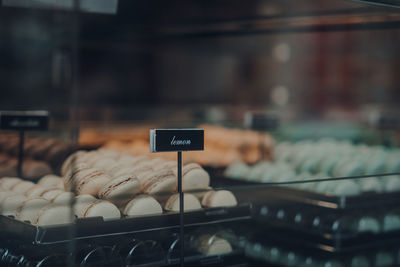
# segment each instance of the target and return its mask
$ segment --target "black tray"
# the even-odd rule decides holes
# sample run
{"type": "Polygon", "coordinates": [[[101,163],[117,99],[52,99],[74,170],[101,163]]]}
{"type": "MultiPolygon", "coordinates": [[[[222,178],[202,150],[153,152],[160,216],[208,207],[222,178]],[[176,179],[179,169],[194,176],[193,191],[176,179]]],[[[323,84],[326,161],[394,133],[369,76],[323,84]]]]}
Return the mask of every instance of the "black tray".
{"type": "MultiPolygon", "coordinates": [[[[138,217],[124,218],[116,220],[104,221],[102,217],[97,217],[81,219],[77,219],[73,224],[53,226],[36,226],[10,218],[11,217],[0,216],[0,236],[3,238],[17,238],[32,244],[41,245],[66,242],[72,239],[81,239],[105,236],[119,235],[157,230],[170,229],[179,229],[179,213],[167,213],[162,215],[138,217]]],[[[197,211],[186,212],[184,218],[185,227],[189,227],[196,226],[219,223],[247,220],[251,219],[251,204],[242,204],[238,206],[226,208],[210,208],[197,211]]]]}
{"type": "Polygon", "coordinates": [[[216,176],[212,178],[212,187],[221,187],[238,186],[243,188],[235,191],[235,195],[240,191],[247,191],[247,197],[246,201],[262,203],[264,201],[268,201],[272,198],[279,200],[284,200],[309,204],[326,208],[337,209],[356,209],[363,208],[370,209],[374,207],[381,207],[400,203],[400,192],[388,192],[382,193],[366,192],[356,196],[335,196],[316,193],[314,192],[285,187],[239,180],[225,177],[220,177],[216,176]]]}

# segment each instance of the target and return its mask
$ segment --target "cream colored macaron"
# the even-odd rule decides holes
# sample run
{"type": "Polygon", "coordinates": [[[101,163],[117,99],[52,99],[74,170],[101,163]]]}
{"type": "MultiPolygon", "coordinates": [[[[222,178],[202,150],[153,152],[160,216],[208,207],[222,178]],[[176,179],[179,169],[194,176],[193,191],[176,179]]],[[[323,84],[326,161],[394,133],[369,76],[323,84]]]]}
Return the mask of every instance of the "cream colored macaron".
{"type": "MultiPolygon", "coordinates": [[[[191,163],[186,165],[182,168],[182,187],[183,191],[187,191],[199,189],[204,189],[209,187],[210,181],[210,177],[209,175],[199,164],[195,163],[191,163]]],[[[178,171],[174,169],[175,173],[178,171]]]]}
{"type": "Polygon", "coordinates": [[[198,238],[197,242],[196,247],[198,251],[205,255],[211,256],[212,255],[216,255],[227,254],[232,252],[232,247],[228,241],[222,238],[218,237],[214,235],[213,236],[209,235],[203,235],[198,238]]]}
{"type": "Polygon", "coordinates": [[[38,185],[42,185],[41,186],[50,188],[53,187],[57,187],[57,185],[61,180],[62,182],[62,178],[58,176],[53,174],[43,176],[38,182],[38,185]]]}
{"type": "Polygon", "coordinates": [[[11,216],[9,215],[16,217],[18,209],[21,205],[27,198],[23,195],[18,195],[14,194],[5,198],[1,203],[0,208],[1,214],[7,216],[11,216]]]}
{"type": "Polygon", "coordinates": [[[202,205],[206,207],[226,207],[235,206],[237,205],[237,201],[235,197],[232,193],[232,192],[225,190],[221,190],[217,191],[210,191],[205,194],[202,200],[202,205]]]}
{"type": "Polygon", "coordinates": [[[25,193],[25,195],[30,198],[33,197],[37,197],[42,195],[48,188],[38,184],[28,189],[25,193]]]}
{"type": "Polygon", "coordinates": [[[4,177],[0,179],[0,185],[3,189],[10,190],[11,190],[12,187],[23,180],[17,177],[4,177]]]}
{"type": "Polygon", "coordinates": [[[64,192],[63,190],[56,188],[48,188],[47,190],[43,191],[41,195],[39,195],[47,200],[51,201],[53,199],[58,195],[64,192]]]}
{"type": "Polygon", "coordinates": [[[103,217],[104,221],[105,220],[119,219],[121,216],[121,214],[119,210],[115,205],[108,201],[102,200],[97,200],[87,205],[83,213],[83,217],[85,218],[90,217],[99,217],[97,216],[103,217]]]}
{"type": "MultiPolygon", "coordinates": [[[[184,201],[183,200],[184,207],[184,211],[186,211],[197,210],[202,208],[200,203],[198,199],[193,195],[188,193],[184,193],[183,197],[184,201]]],[[[178,212],[180,209],[180,201],[179,194],[173,194],[173,195],[169,197],[164,206],[164,209],[170,211],[174,211],[178,212]]]]}
{"type": "Polygon", "coordinates": [[[46,206],[39,210],[34,219],[32,224],[34,224],[40,226],[59,225],[72,223],[74,219],[74,217],[71,211],[71,207],[64,205],[55,204],[51,204],[46,206]]]}
{"type": "Polygon", "coordinates": [[[162,208],[160,204],[157,200],[152,197],[148,195],[139,195],[137,196],[127,203],[123,211],[123,214],[127,216],[136,216],[153,215],[162,214],[162,208]]]}
{"type": "Polygon", "coordinates": [[[30,189],[35,186],[35,184],[29,181],[22,181],[16,184],[12,187],[11,186],[11,190],[19,194],[24,194],[30,189]]]}
{"type": "Polygon", "coordinates": [[[99,198],[111,201],[118,206],[123,205],[131,199],[135,195],[140,191],[141,185],[139,181],[135,176],[131,175],[122,175],[111,180],[103,186],[100,190],[98,194],[99,198]]]}
{"type": "Polygon", "coordinates": [[[78,218],[82,218],[84,217],[84,213],[88,205],[98,200],[98,199],[91,195],[85,194],[81,195],[79,195],[75,197],[75,201],[73,209],[74,209],[74,213],[78,218]]]}
{"type": "Polygon", "coordinates": [[[28,221],[32,223],[33,223],[37,215],[37,214],[42,208],[50,203],[49,201],[43,198],[31,198],[33,199],[28,199],[23,202],[22,203],[19,207],[18,209],[16,218],[19,220],[24,221],[28,221]]]}
{"type": "Polygon", "coordinates": [[[150,194],[155,194],[165,192],[171,192],[175,191],[176,185],[176,177],[173,172],[172,170],[164,170],[166,169],[158,171],[153,172],[151,176],[142,184],[141,192],[143,193],[150,194]]]}

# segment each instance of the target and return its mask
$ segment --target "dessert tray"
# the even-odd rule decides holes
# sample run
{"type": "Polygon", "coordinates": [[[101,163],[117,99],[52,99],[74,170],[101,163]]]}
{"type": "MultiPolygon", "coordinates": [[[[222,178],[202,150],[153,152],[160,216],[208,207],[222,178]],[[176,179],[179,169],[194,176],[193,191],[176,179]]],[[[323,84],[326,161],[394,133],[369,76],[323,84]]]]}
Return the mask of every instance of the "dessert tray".
{"type": "MultiPolygon", "coordinates": [[[[139,233],[160,230],[179,229],[179,213],[171,212],[156,216],[128,217],[114,220],[104,221],[102,217],[95,217],[78,219],[72,224],[48,226],[37,226],[16,220],[12,217],[0,216],[0,237],[14,238],[37,245],[42,245],[67,242],[72,239],[79,240],[90,238],[106,236],[116,236],[134,233],[139,233]]],[[[251,220],[251,204],[244,203],[234,207],[210,208],[195,211],[185,212],[184,219],[185,228],[195,226],[208,225],[220,223],[247,220],[251,220]]]]}

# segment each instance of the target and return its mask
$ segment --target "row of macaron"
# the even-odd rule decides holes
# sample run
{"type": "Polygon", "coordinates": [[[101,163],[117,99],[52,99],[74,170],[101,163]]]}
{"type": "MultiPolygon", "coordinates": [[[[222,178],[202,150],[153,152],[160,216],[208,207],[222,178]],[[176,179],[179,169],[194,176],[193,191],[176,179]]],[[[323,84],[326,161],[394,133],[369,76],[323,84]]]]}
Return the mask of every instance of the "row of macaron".
{"type": "MultiPolygon", "coordinates": [[[[88,194],[102,198],[117,201],[118,198],[129,198],[137,194],[155,194],[165,192],[177,192],[177,167],[176,162],[171,161],[167,161],[161,158],[150,159],[145,156],[134,157],[130,155],[115,151],[106,149],[100,149],[98,150],[89,152],[79,151],[67,158],[62,167],[61,172],[63,176],[65,189],[76,194],[88,194]]],[[[210,180],[209,174],[198,164],[194,163],[183,165],[182,172],[182,186],[184,191],[196,190],[209,188],[210,180]]]]}
{"type": "Polygon", "coordinates": [[[325,173],[312,174],[307,172],[296,173],[290,164],[281,162],[261,162],[255,165],[251,166],[241,162],[237,162],[228,166],[224,173],[225,177],[253,182],[268,183],[277,183],[284,182],[303,181],[304,183],[289,184],[284,186],[320,193],[341,196],[357,195],[363,192],[375,192],[379,193],[384,192],[389,192],[400,191],[400,178],[398,175],[341,180],[334,181],[306,182],[309,180],[331,178],[331,176],[325,173]]]}
{"type": "Polygon", "coordinates": [[[278,144],[275,149],[274,160],[280,162],[287,162],[298,172],[320,173],[320,172],[337,177],[345,177],[359,175],[370,175],[384,173],[391,173],[400,172],[400,149],[388,149],[381,146],[354,145],[346,141],[338,141],[330,139],[323,139],[318,141],[304,141],[295,143],[283,142],[278,144]]]}
{"type": "Polygon", "coordinates": [[[279,266],[297,266],[318,267],[322,266],[327,267],[358,267],[389,266],[398,266],[400,263],[400,248],[398,248],[396,253],[390,250],[380,250],[367,253],[361,253],[357,255],[350,254],[348,257],[344,257],[329,259],[323,257],[319,258],[316,256],[282,247],[270,244],[266,245],[259,242],[248,242],[248,241],[243,244],[246,256],[262,261],[266,262],[269,264],[279,264],[279,266]]]}
{"type": "MultiPolygon", "coordinates": [[[[142,194],[123,202],[113,203],[106,200],[98,199],[91,195],[86,194],[75,196],[72,192],[68,192],[49,186],[44,186],[45,182],[61,178],[47,176],[42,178],[38,184],[34,184],[30,187],[26,186],[31,182],[24,181],[15,177],[5,177],[0,179],[0,211],[2,215],[8,216],[12,216],[21,221],[28,221],[33,224],[42,225],[48,225],[70,223],[72,211],[77,218],[93,217],[102,216],[105,220],[112,219],[117,219],[121,217],[121,213],[126,216],[138,216],[162,214],[165,211],[179,211],[179,194],[172,194],[156,196],[144,195],[142,194]]],[[[196,195],[187,193],[184,194],[184,203],[185,211],[196,210],[206,207],[235,206],[237,203],[236,199],[231,192],[224,190],[215,191],[210,190],[197,192],[196,195]]]]}

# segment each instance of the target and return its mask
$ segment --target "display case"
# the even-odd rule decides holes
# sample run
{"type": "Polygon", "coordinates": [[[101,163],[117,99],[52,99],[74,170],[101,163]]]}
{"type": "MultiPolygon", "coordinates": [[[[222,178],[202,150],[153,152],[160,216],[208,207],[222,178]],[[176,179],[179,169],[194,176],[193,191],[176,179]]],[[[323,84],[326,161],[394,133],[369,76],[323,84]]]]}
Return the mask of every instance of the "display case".
{"type": "Polygon", "coordinates": [[[0,8],[0,125],[0,266],[11,266],[294,266],[355,267],[400,266],[400,167],[399,130],[400,4],[396,1],[360,1],[326,0],[321,1],[229,0],[208,1],[159,0],[141,1],[119,0],[30,1],[2,0],[0,8]],[[204,130],[204,151],[150,152],[150,129],[196,128],[204,130]],[[27,116],[23,122],[33,126],[32,114],[48,115],[47,127],[9,127],[20,122],[6,124],[6,114],[27,116]]]}

